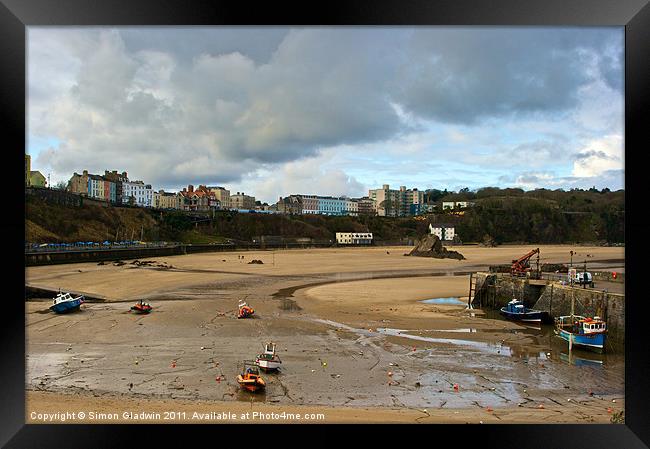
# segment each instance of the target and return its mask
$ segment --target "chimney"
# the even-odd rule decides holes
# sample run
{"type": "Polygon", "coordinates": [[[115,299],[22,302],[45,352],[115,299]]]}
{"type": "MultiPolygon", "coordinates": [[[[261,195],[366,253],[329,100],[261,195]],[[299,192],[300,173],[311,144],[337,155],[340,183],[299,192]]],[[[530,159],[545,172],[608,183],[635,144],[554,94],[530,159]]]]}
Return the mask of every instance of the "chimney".
{"type": "Polygon", "coordinates": [[[122,172],[122,176],[125,178],[127,178],[127,172],[122,172]]]}
{"type": "Polygon", "coordinates": [[[383,186],[383,190],[389,190],[389,184],[384,184],[383,186]]]}
{"type": "Polygon", "coordinates": [[[183,188],[182,192],[183,190],[183,192],[187,192],[186,188],[183,188]]]}
{"type": "Polygon", "coordinates": [[[83,176],[87,176],[88,175],[88,171],[87,170],[83,170],[83,176]]]}
{"type": "Polygon", "coordinates": [[[188,185],[188,190],[190,193],[194,191],[194,189],[193,185],[188,185]]]}

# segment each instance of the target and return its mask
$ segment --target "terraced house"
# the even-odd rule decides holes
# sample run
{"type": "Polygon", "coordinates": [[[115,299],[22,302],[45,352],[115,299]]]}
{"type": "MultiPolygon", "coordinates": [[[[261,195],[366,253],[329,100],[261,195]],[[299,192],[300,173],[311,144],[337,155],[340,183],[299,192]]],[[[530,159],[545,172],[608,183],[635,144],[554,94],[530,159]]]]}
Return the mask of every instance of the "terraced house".
{"type": "Polygon", "coordinates": [[[146,184],[142,181],[128,181],[122,183],[122,203],[143,207],[153,207],[153,190],[151,184],[146,184]]]}
{"type": "Polygon", "coordinates": [[[219,209],[221,204],[216,198],[215,194],[202,184],[195,190],[193,185],[188,185],[188,187],[183,189],[182,191],[177,194],[179,198],[179,205],[181,210],[190,211],[206,211],[219,209]]]}

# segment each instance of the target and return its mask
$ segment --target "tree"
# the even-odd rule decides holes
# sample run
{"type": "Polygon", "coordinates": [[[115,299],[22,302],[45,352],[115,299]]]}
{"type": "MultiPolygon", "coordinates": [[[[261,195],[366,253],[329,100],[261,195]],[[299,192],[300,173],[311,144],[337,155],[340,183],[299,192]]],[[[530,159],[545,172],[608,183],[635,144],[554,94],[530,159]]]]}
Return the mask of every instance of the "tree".
{"type": "Polygon", "coordinates": [[[67,190],[67,182],[63,181],[59,181],[53,188],[59,190],[67,190]]]}

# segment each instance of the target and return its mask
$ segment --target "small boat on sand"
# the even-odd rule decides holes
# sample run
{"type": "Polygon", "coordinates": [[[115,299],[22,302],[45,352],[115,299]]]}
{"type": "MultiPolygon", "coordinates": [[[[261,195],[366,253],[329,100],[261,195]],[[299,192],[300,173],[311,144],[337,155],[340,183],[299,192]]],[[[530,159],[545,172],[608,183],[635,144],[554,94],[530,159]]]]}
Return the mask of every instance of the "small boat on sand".
{"type": "Polygon", "coordinates": [[[237,376],[237,381],[241,388],[245,389],[249,391],[254,392],[265,388],[265,382],[261,376],[260,377],[259,369],[254,362],[244,361],[244,368],[241,374],[237,376]]]}
{"type": "Polygon", "coordinates": [[[276,344],[271,342],[270,342],[265,345],[265,349],[263,353],[257,355],[255,362],[257,366],[261,368],[266,371],[276,370],[280,367],[282,363],[279,357],[276,352],[276,344]]]}
{"type": "Polygon", "coordinates": [[[76,297],[74,297],[68,292],[65,293],[59,292],[55,298],[54,297],[53,303],[49,309],[57,313],[66,313],[78,310],[80,309],[80,305],[84,302],[84,296],[80,295],[76,297]]]}
{"type": "Polygon", "coordinates": [[[139,314],[147,314],[152,310],[152,306],[148,303],[145,302],[141,299],[140,301],[133,306],[129,309],[139,314]]]}
{"type": "Polygon", "coordinates": [[[501,313],[510,319],[518,321],[536,323],[540,323],[546,314],[547,312],[529,309],[525,306],[521,300],[513,299],[505,306],[500,309],[501,313]]]}
{"type": "Polygon", "coordinates": [[[238,313],[237,318],[239,319],[243,318],[247,318],[253,315],[254,313],[254,309],[246,304],[246,302],[242,301],[238,304],[238,313]]]}

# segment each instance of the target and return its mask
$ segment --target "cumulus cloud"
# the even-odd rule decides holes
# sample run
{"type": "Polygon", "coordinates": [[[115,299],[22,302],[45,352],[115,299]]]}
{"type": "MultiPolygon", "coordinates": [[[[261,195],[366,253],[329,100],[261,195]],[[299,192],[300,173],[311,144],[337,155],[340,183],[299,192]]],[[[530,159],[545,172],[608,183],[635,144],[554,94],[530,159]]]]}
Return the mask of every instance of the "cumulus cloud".
{"type": "Polygon", "coordinates": [[[315,194],[329,196],[341,196],[356,197],[368,195],[367,187],[354,178],[338,168],[328,168],[324,166],[329,156],[320,156],[315,158],[305,159],[284,164],[280,168],[271,169],[267,168],[259,169],[247,176],[238,184],[242,190],[254,192],[258,199],[271,203],[276,202],[279,198],[292,194],[315,194]]]}
{"type": "Polygon", "coordinates": [[[621,170],[623,167],[623,140],[621,135],[608,135],[608,136],[590,141],[577,155],[573,167],[573,175],[577,177],[592,177],[599,176],[605,172],[613,170],[621,170]]]}
{"type": "Polygon", "coordinates": [[[582,139],[598,139],[607,134],[622,133],[622,54],[622,31],[613,29],[475,28],[248,28],[28,28],[28,140],[35,143],[56,138],[58,145],[34,148],[39,154],[35,162],[67,178],[73,171],[116,169],[160,187],[176,188],[191,183],[240,185],[245,181],[277,196],[309,187],[330,194],[364,194],[369,181],[403,178],[399,184],[409,184],[409,174],[414,176],[450,159],[464,162],[468,169],[446,174],[444,179],[454,179],[493,166],[496,159],[506,160],[505,167],[518,164],[539,171],[550,161],[569,160],[577,177],[619,167],[613,163],[614,152],[594,147],[577,155],[567,129],[557,132],[567,122],[578,127],[582,139]],[[509,129],[536,122],[540,127],[514,139],[509,129]],[[322,157],[335,151],[340,156],[322,157]],[[494,128],[505,130],[496,136],[494,128]]]}

